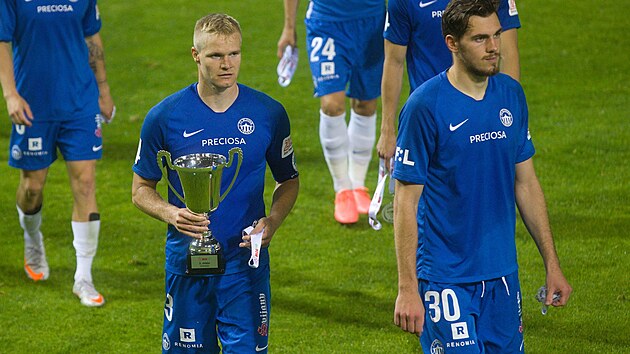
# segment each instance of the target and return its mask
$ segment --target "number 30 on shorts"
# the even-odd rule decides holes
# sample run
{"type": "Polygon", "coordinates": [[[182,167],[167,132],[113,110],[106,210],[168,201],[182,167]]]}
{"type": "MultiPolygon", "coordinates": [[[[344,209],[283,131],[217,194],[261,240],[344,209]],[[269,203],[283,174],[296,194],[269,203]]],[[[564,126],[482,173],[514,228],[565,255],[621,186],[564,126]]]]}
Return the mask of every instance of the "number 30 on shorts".
{"type": "Polygon", "coordinates": [[[436,291],[429,291],[425,292],[424,297],[425,304],[428,304],[429,314],[433,322],[438,323],[443,316],[445,320],[450,322],[458,320],[461,316],[458,300],[455,292],[451,289],[444,289],[441,293],[436,291]]]}

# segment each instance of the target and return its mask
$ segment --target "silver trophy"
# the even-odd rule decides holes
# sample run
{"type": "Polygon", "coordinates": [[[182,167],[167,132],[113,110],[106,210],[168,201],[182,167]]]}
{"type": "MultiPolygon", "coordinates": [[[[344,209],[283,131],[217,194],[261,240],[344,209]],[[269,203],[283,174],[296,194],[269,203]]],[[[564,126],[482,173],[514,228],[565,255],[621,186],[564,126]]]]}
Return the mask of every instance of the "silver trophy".
{"type": "MultiPolygon", "coordinates": [[[[217,209],[220,203],[226,196],[234,184],[242,164],[243,154],[241,148],[235,147],[228,151],[229,162],[224,155],[209,153],[203,153],[184,155],[171,162],[171,154],[163,149],[157,152],[157,162],[170,189],[178,199],[184,203],[188,209],[196,213],[201,213],[208,215],[217,209]],[[220,191],[223,169],[231,166],[237,153],[239,155],[233,179],[222,195],[220,191]],[[168,179],[167,167],[177,172],[182,187],[183,197],[178,193],[168,179]],[[166,157],[166,166],[163,162],[166,157]]],[[[195,275],[206,274],[223,274],[225,270],[225,261],[220,244],[209,229],[198,239],[194,239],[190,244],[187,259],[187,274],[195,275]]]]}

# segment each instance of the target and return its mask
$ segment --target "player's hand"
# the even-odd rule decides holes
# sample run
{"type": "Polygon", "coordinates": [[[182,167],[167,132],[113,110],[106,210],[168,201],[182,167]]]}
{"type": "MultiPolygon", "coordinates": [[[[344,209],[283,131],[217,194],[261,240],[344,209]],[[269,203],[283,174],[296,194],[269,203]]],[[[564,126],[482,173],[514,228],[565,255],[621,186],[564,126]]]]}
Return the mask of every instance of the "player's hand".
{"type": "Polygon", "coordinates": [[[412,291],[404,292],[399,290],[395,305],[394,323],[404,331],[416,334],[418,337],[422,334],[424,322],[425,311],[419,293],[416,291],[412,291]]]}
{"type": "Polygon", "coordinates": [[[207,231],[210,223],[206,215],[193,212],[186,208],[178,208],[172,216],[172,220],[171,224],[180,232],[188,236],[199,239],[201,238],[203,233],[207,231]]]}
{"type": "MultiPolygon", "coordinates": [[[[254,228],[249,234],[255,234],[263,231],[262,242],[262,247],[268,247],[275,232],[276,228],[272,221],[268,217],[264,217],[259,219],[254,228]]],[[[242,241],[239,245],[239,247],[244,248],[251,248],[251,236],[247,235],[242,236],[242,241]]]]}
{"type": "Polygon", "coordinates": [[[394,155],[396,147],[396,138],[395,134],[386,132],[382,130],[379,139],[377,143],[377,151],[380,158],[384,159],[387,171],[391,171],[390,161],[394,155]]]}
{"type": "Polygon", "coordinates": [[[17,94],[11,95],[6,97],[6,103],[9,116],[14,125],[19,125],[32,126],[33,115],[29,105],[23,97],[16,93],[17,94]]]}
{"type": "Polygon", "coordinates": [[[297,34],[295,30],[291,30],[284,28],[279,40],[277,44],[278,49],[277,54],[278,59],[281,59],[284,53],[286,47],[290,45],[294,48],[298,47],[297,46],[297,34]]]}
{"type": "Polygon", "coordinates": [[[546,282],[547,292],[545,301],[545,305],[549,306],[560,307],[566,305],[569,299],[573,289],[568,282],[561,271],[554,272],[549,272],[547,275],[546,282]],[[560,297],[554,301],[553,298],[554,294],[560,295],[560,297]]]}

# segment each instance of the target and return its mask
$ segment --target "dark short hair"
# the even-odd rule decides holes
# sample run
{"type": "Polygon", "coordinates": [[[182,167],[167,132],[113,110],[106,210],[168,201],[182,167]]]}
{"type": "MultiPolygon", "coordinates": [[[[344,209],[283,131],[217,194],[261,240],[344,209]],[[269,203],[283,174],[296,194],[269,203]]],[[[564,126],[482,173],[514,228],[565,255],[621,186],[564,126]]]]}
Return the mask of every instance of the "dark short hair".
{"type": "Polygon", "coordinates": [[[453,36],[456,40],[461,38],[465,34],[469,27],[469,20],[471,16],[487,17],[494,13],[496,13],[498,5],[498,0],[451,0],[442,15],[442,31],[444,38],[448,35],[453,36]]]}

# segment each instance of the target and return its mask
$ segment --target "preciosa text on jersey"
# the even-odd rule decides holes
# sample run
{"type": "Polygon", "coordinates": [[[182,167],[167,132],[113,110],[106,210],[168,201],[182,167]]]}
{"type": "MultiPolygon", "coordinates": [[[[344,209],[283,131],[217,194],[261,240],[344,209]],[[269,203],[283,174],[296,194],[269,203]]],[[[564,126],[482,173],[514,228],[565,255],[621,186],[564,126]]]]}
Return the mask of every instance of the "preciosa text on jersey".
{"type": "Polygon", "coordinates": [[[60,5],[53,5],[37,6],[37,12],[40,13],[45,12],[43,13],[60,12],[72,12],[74,11],[72,5],[64,5],[58,4],[60,5]]]}
{"type": "Polygon", "coordinates": [[[243,145],[247,144],[244,138],[234,137],[222,137],[218,138],[203,139],[200,144],[203,146],[212,146],[233,145],[243,145]]]}

